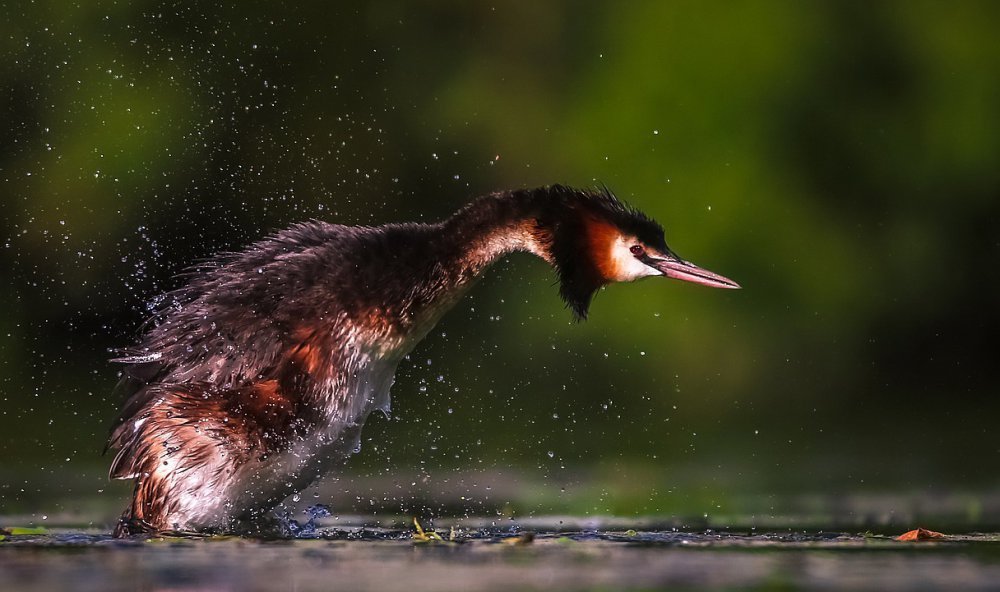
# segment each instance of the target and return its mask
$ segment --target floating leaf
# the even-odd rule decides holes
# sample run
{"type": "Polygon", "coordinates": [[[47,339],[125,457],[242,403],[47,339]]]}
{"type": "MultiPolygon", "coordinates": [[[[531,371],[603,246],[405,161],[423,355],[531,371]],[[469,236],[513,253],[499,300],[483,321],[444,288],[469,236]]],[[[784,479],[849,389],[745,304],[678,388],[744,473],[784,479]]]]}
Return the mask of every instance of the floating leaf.
{"type": "Polygon", "coordinates": [[[900,541],[918,541],[941,540],[946,538],[946,535],[942,534],[942,533],[922,528],[918,528],[895,537],[895,540],[900,541]]]}

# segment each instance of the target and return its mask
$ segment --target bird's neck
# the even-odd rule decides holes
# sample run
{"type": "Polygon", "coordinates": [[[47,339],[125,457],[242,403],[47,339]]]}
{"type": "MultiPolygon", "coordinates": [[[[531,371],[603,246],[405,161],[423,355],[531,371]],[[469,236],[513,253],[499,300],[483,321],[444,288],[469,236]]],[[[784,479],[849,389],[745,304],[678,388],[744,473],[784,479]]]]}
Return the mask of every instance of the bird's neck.
{"type": "Polygon", "coordinates": [[[517,251],[531,252],[557,268],[564,267],[553,253],[554,238],[567,221],[556,214],[567,209],[560,204],[562,197],[548,188],[492,194],[478,198],[442,222],[417,228],[405,225],[387,227],[379,231],[389,244],[394,244],[389,274],[381,270],[364,293],[368,310],[378,311],[376,315],[383,325],[394,334],[404,336],[409,344],[418,340],[463,296],[489,266],[505,255],[517,251]]]}
{"type": "Polygon", "coordinates": [[[397,333],[420,338],[449,309],[463,296],[489,266],[505,255],[517,251],[528,251],[551,263],[550,233],[540,221],[544,216],[544,202],[530,191],[518,191],[484,196],[472,202],[442,222],[422,227],[417,235],[405,225],[385,231],[401,237],[394,264],[399,266],[399,277],[408,276],[410,280],[401,282],[383,281],[365,294],[375,300],[370,303],[383,312],[387,325],[392,325],[397,333]],[[419,240],[411,242],[410,237],[419,236],[419,240]]]}
{"type": "Polygon", "coordinates": [[[585,319],[592,296],[599,287],[609,282],[609,277],[599,264],[599,252],[593,239],[600,238],[602,225],[589,218],[579,191],[557,185],[528,190],[521,190],[487,195],[474,201],[441,224],[442,238],[453,247],[446,258],[460,272],[457,284],[469,283],[497,259],[513,251],[530,251],[554,267],[559,277],[560,295],[578,319],[585,319]]]}
{"type": "Polygon", "coordinates": [[[554,264],[551,247],[553,230],[548,221],[549,201],[535,191],[516,191],[488,195],[477,199],[456,213],[442,224],[442,231],[446,241],[455,246],[456,267],[462,270],[462,276],[476,277],[498,259],[512,252],[523,251],[532,253],[549,263],[554,264]]]}

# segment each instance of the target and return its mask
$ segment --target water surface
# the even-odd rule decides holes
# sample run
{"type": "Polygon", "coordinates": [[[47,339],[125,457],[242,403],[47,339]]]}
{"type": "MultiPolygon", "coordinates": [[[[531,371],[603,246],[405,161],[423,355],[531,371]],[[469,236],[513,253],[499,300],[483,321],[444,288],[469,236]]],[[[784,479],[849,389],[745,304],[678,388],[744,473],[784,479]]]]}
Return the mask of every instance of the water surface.
{"type": "Polygon", "coordinates": [[[375,526],[343,517],[316,520],[315,528],[306,538],[162,537],[120,541],[110,538],[104,530],[50,528],[45,533],[8,536],[0,545],[0,582],[16,582],[17,590],[328,590],[332,589],[373,590],[649,589],[666,587],[746,589],[995,589],[1000,579],[1000,535],[979,533],[953,534],[940,542],[900,543],[886,535],[850,532],[649,529],[647,523],[637,522],[632,529],[624,521],[544,517],[496,526],[493,518],[438,519],[436,531],[442,540],[423,540],[403,517],[380,521],[390,526],[375,526]]]}

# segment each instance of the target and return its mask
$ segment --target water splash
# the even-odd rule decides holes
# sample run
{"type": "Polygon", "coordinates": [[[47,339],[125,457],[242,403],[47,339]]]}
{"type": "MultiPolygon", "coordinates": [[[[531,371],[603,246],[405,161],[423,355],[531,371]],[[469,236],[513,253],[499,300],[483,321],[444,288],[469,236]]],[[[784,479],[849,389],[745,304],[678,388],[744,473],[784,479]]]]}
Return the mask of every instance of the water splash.
{"type": "Polygon", "coordinates": [[[305,523],[301,523],[293,518],[291,512],[285,512],[277,516],[279,523],[279,528],[283,535],[293,538],[314,538],[319,536],[317,520],[331,516],[332,513],[327,505],[323,504],[316,504],[306,508],[303,512],[309,518],[305,523]]]}

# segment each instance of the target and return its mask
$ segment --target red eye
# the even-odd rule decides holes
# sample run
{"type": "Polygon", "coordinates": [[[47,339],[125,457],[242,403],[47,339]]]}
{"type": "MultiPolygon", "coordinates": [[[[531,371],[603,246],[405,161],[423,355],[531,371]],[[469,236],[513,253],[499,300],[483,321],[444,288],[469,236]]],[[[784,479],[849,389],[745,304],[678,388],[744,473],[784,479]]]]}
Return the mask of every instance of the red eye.
{"type": "Polygon", "coordinates": [[[633,255],[638,256],[640,256],[644,254],[644,248],[640,245],[634,245],[630,247],[630,251],[633,255]]]}

